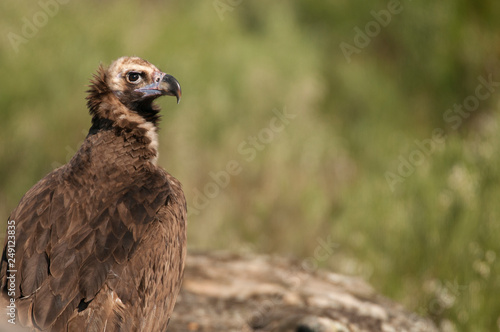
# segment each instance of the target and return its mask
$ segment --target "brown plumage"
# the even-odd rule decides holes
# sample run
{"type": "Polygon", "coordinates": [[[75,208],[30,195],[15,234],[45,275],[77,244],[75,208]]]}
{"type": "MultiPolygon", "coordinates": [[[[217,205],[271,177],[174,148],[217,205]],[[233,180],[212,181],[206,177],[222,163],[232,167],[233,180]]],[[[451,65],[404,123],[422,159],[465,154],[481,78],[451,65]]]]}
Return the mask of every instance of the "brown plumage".
{"type": "Polygon", "coordinates": [[[180,99],[180,84],[171,76],[163,73],[150,63],[137,57],[124,57],[114,61],[107,70],[101,66],[91,83],[87,99],[92,122],[88,135],[79,150],[69,163],[51,172],[28,191],[8,219],[10,224],[15,224],[15,255],[6,240],[0,267],[1,287],[3,300],[14,301],[17,309],[16,323],[31,327],[34,331],[86,331],[90,332],[115,331],[165,331],[179,290],[183,273],[186,250],[186,203],[179,181],[157,165],[157,127],[159,109],[152,101],[162,95],[174,95],[180,99]]]}

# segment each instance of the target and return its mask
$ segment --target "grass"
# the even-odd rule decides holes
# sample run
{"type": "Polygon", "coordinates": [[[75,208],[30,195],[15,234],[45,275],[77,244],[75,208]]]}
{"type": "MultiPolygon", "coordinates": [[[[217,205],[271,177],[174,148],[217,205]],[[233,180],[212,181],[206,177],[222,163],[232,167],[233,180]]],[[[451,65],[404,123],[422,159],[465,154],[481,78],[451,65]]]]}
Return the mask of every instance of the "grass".
{"type": "Polygon", "coordinates": [[[387,8],[386,0],[367,3],[296,1],[287,3],[243,2],[219,16],[211,1],[206,3],[112,2],[73,3],[60,5],[56,14],[15,52],[7,38],[9,31],[22,35],[23,17],[31,19],[42,7],[26,3],[0,3],[5,18],[0,25],[5,40],[0,55],[2,78],[0,83],[0,214],[5,218],[32,185],[57,165],[67,162],[85,136],[90,120],[84,105],[86,84],[101,61],[107,64],[121,55],[141,55],[180,80],[184,97],[178,107],[172,99],[160,100],[163,110],[159,163],[182,181],[189,205],[189,246],[193,249],[246,249],[312,258],[320,240],[330,237],[338,246],[322,265],[339,272],[363,276],[382,293],[431,318],[448,331],[499,331],[500,292],[499,256],[500,138],[499,91],[495,91],[463,119],[457,129],[443,117],[446,111],[475,93],[479,75],[498,82],[499,24],[494,14],[500,5],[492,1],[443,3],[402,1],[403,10],[348,63],[339,48],[340,42],[354,43],[355,27],[364,28],[373,18],[369,11],[387,8]],[[242,168],[200,209],[197,199],[232,160],[242,168]],[[431,138],[436,127],[447,136],[428,154],[416,143],[431,138]],[[278,131],[268,131],[277,111],[295,115],[278,131]],[[403,160],[416,159],[419,150],[423,156],[402,176],[398,170],[403,160]],[[386,178],[387,171],[402,177],[392,189],[386,178]]]}

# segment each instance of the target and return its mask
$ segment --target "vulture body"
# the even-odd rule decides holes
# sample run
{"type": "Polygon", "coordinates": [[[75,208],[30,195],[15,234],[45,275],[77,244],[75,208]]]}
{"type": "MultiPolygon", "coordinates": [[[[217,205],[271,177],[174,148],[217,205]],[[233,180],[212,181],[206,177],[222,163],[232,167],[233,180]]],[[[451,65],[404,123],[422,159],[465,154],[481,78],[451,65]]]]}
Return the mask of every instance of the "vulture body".
{"type": "MultiPolygon", "coordinates": [[[[1,290],[3,301],[16,304],[15,322],[36,331],[100,332],[105,331],[165,331],[179,291],[183,274],[186,251],[186,203],[180,182],[156,164],[158,152],[157,129],[159,108],[152,101],[161,95],[175,95],[179,101],[181,92],[179,83],[171,76],[163,73],[150,63],[137,57],[123,57],[112,63],[107,70],[101,66],[91,82],[87,102],[92,119],[92,125],[84,142],[70,162],[47,175],[26,193],[8,219],[8,229],[0,266],[1,290]]],[[[12,314],[6,316],[5,320],[12,319],[12,314]]]]}

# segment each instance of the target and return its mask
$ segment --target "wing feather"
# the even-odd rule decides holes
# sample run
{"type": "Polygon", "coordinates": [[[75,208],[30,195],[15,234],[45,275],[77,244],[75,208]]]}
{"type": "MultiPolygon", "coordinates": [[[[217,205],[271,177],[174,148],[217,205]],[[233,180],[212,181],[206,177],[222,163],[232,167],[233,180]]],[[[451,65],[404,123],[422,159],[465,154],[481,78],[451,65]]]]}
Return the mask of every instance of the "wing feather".
{"type": "MultiPolygon", "coordinates": [[[[141,177],[128,178],[128,182],[108,183],[108,187],[118,187],[116,191],[94,190],[95,195],[89,195],[84,190],[82,184],[75,185],[70,181],[64,181],[64,175],[68,173],[63,167],[50,174],[33,187],[23,198],[9,220],[16,220],[16,246],[18,271],[16,277],[16,296],[19,310],[29,311],[20,314],[24,321],[31,321],[34,326],[43,329],[52,328],[77,311],[79,303],[92,301],[104,285],[112,268],[119,271],[118,266],[127,262],[133,255],[142,236],[160,208],[165,205],[171,190],[164,172],[144,172],[141,177]]],[[[5,246],[0,270],[2,274],[2,289],[6,289],[8,272],[5,246]]]]}

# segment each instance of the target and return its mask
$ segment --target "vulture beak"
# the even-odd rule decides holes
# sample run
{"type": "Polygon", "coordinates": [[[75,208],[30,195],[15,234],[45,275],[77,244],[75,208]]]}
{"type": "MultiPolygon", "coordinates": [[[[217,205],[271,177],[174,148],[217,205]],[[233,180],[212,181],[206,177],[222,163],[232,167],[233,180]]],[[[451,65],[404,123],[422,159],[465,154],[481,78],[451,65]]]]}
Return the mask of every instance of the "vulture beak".
{"type": "Polygon", "coordinates": [[[157,73],[154,77],[154,83],[148,85],[141,88],[136,89],[135,91],[143,93],[143,98],[151,97],[155,97],[165,95],[176,96],[177,103],[179,103],[181,96],[181,88],[179,83],[173,76],[163,73],[157,73]]]}

